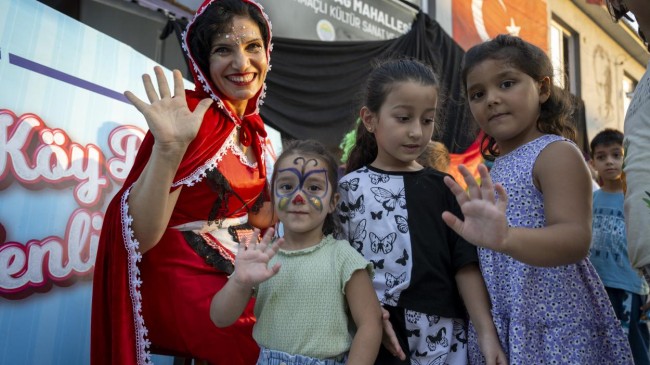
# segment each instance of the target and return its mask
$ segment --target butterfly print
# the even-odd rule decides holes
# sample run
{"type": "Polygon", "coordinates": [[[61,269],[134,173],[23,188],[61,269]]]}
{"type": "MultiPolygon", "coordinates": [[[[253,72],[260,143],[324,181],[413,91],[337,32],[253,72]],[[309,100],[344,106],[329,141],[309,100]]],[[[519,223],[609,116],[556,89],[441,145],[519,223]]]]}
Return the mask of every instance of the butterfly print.
{"type": "Polygon", "coordinates": [[[371,211],[371,216],[373,220],[381,220],[383,211],[381,209],[380,211],[374,212],[371,211]]]}
{"type": "Polygon", "coordinates": [[[370,232],[371,249],[373,253],[377,253],[381,252],[384,254],[389,254],[393,249],[393,243],[395,242],[397,235],[393,232],[382,238],[379,238],[374,232],[370,232]]]}
{"type": "Polygon", "coordinates": [[[430,335],[426,337],[427,347],[428,345],[429,350],[434,351],[435,351],[436,347],[439,346],[444,347],[442,348],[449,346],[449,343],[446,337],[445,338],[446,332],[446,328],[442,327],[435,336],[430,336],[430,335]]]}
{"type": "Polygon", "coordinates": [[[360,253],[362,252],[363,244],[363,240],[366,238],[367,232],[365,229],[366,225],[366,219],[362,219],[359,223],[355,228],[351,237],[350,240],[351,245],[360,253]]]}
{"type": "Polygon", "coordinates": [[[346,215],[338,214],[339,218],[341,223],[346,223],[349,219],[350,218],[346,215]]]}
{"type": "Polygon", "coordinates": [[[394,211],[398,204],[403,210],[406,206],[406,202],[404,188],[400,189],[400,191],[396,194],[389,190],[379,187],[374,187],[370,189],[374,195],[375,201],[382,203],[382,205],[386,210],[388,212],[394,211]]]}
{"type": "Polygon", "coordinates": [[[391,293],[386,289],[384,292],[384,298],[382,302],[391,305],[396,305],[398,300],[399,295],[394,295],[396,294],[391,293]]]}
{"type": "Polygon", "coordinates": [[[404,282],[406,278],[406,272],[403,273],[398,276],[395,276],[390,273],[386,272],[385,275],[386,281],[386,285],[388,288],[392,288],[404,282]]]}
{"type": "Polygon", "coordinates": [[[464,325],[462,321],[453,320],[453,330],[454,336],[458,342],[459,343],[464,347],[467,345],[468,341],[468,336],[464,328],[464,325]]]}
{"type": "Polygon", "coordinates": [[[406,319],[409,323],[414,324],[416,324],[419,320],[421,316],[422,315],[418,312],[413,311],[409,310],[406,310],[405,313],[406,319]]]}
{"type": "Polygon", "coordinates": [[[384,267],[384,259],[381,259],[376,261],[371,259],[370,261],[373,265],[373,268],[376,269],[383,269],[384,267]]]}
{"type": "Polygon", "coordinates": [[[394,216],[397,226],[398,230],[402,233],[407,233],[409,228],[408,227],[408,223],[406,218],[400,215],[395,215],[395,218],[394,216]]]}
{"type": "Polygon", "coordinates": [[[352,218],[354,218],[357,212],[361,214],[365,213],[364,199],[364,195],[360,195],[354,203],[350,202],[347,205],[345,202],[341,202],[340,211],[352,218]]]}
{"type": "Polygon", "coordinates": [[[395,261],[397,263],[403,266],[406,266],[407,260],[408,262],[409,257],[408,253],[406,249],[405,250],[404,248],[402,257],[401,257],[395,261]]]}
{"type": "Polygon", "coordinates": [[[437,324],[440,320],[440,316],[434,315],[427,315],[427,319],[429,324],[429,327],[431,327],[435,324],[437,324]]]}
{"type": "Polygon", "coordinates": [[[420,337],[420,331],[421,330],[417,329],[412,330],[406,329],[407,337],[413,337],[411,336],[420,337]]]}
{"type": "Polygon", "coordinates": [[[462,331],[464,327],[464,325],[463,321],[461,321],[454,319],[453,322],[453,332],[456,333],[459,331],[462,331]]]}
{"type": "Polygon", "coordinates": [[[339,183],[339,187],[344,190],[347,191],[351,191],[349,190],[356,191],[358,188],[359,178],[354,178],[348,181],[343,181],[339,183]]]}
{"type": "Polygon", "coordinates": [[[429,352],[425,351],[422,353],[420,353],[420,352],[416,350],[414,354],[417,357],[422,357],[427,356],[428,353],[429,352]]]}
{"type": "Polygon", "coordinates": [[[447,356],[447,354],[441,354],[441,355],[437,357],[431,361],[427,363],[426,364],[421,362],[417,359],[415,358],[411,358],[412,364],[413,365],[445,365],[445,360],[447,356]]]}
{"type": "Polygon", "coordinates": [[[379,183],[385,183],[389,181],[390,179],[389,175],[383,174],[370,173],[369,176],[372,183],[372,184],[376,185],[379,183]]]}

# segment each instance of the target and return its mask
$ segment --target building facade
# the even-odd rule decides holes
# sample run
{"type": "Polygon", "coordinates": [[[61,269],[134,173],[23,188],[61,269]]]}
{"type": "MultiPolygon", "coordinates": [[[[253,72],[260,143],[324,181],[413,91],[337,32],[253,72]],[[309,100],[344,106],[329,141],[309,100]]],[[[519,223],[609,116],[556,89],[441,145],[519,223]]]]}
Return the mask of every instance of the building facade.
{"type": "Polygon", "coordinates": [[[623,20],[618,23],[613,23],[604,5],[597,0],[533,0],[524,2],[513,0],[496,1],[452,0],[452,6],[445,8],[437,7],[436,19],[460,45],[466,48],[474,43],[500,33],[517,34],[546,50],[555,64],[557,85],[566,88],[583,102],[588,140],[604,128],[615,128],[622,131],[625,112],[633,94],[636,84],[642,75],[648,62],[649,55],[633,24],[623,20]]]}
{"type": "MultiPolygon", "coordinates": [[[[633,93],[634,88],[644,71],[649,56],[633,25],[624,20],[613,24],[604,6],[597,3],[601,0],[407,0],[259,0],[273,21],[275,36],[279,37],[326,41],[386,40],[399,36],[410,30],[410,23],[419,9],[428,14],[464,49],[502,33],[516,34],[546,50],[556,66],[559,85],[567,88],[584,103],[587,139],[606,127],[622,129],[625,111],[633,93]]],[[[129,2],[122,0],[40,0],[45,4],[65,13],[98,30],[130,45],[145,55],[169,68],[184,68],[183,57],[174,37],[158,38],[170,18],[189,18],[203,0],[153,0],[129,2]]]]}

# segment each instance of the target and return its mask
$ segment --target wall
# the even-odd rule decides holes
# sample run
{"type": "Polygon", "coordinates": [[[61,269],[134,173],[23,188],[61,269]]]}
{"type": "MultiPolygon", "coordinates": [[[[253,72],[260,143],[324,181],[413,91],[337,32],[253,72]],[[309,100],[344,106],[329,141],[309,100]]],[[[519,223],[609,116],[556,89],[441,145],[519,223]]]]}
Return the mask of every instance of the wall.
{"type": "Polygon", "coordinates": [[[445,31],[447,34],[451,35],[453,31],[452,26],[452,1],[438,0],[428,0],[431,1],[435,1],[435,4],[428,9],[434,8],[434,11],[429,11],[429,14],[435,13],[435,19],[445,31]]]}
{"type": "Polygon", "coordinates": [[[601,130],[608,127],[623,130],[624,111],[622,83],[624,73],[628,73],[638,81],[644,72],[645,65],[639,63],[630,56],[628,52],[610,38],[604,30],[569,0],[548,0],[549,14],[556,14],[564,22],[580,35],[580,52],[581,96],[585,103],[588,135],[589,139],[601,130]]]}

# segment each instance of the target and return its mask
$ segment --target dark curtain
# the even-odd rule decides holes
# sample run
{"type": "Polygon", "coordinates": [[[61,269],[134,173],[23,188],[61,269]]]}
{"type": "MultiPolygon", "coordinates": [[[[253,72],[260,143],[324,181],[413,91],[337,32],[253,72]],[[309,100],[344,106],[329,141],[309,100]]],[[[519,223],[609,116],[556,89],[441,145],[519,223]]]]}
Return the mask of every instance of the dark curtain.
{"type": "MultiPolygon", "coordinates": [[[[163,40],[172,34],[176,36],[179,46],[179,48],[182,43],[182,33],[188,25],[188,20],[184,18],[179,19],[172,15],[168,15],[168,21],[165,26],[162,30],[159,39],[163,40]]],[[[187,58],[181,47],[181,52],[184,57],[186,68],[185,75],[188,75],[190,79],[192,74],[190,68],[187,58]]]]}
{"type": "Polygon", "coordinates": [[[373,60],[391,57],[413,57],[431,65],[440,77],[442,88],[440,106],[443,112],[443,123],[436,138],[446,144],[452,153],[460,153],[473,142],[474,136],[464,108],[461,103],[460,63],[464,52],[440,26],[426,14],[419,12],[410,31],[401,37],[385,41],[327,42],[274,38],[274,47],[271,60],[272,68],[267,77],[267,94],[261,113],[264,121],[290,137],[299,139],[314,138],[331,147],[337,147],[344,134],[353,128],[361,106],[364,83],[372,68],[373,60]]]}

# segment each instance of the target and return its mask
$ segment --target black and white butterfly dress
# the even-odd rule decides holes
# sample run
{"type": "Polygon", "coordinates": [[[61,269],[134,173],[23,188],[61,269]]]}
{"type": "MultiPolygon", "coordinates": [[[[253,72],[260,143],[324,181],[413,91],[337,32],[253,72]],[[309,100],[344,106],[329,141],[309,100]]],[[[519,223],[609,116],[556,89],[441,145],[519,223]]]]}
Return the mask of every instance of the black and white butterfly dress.
{"type": "Polygon", "coordinates": [[[368,166],[347,174],[339,182],[338,191],[341,197],[338,206],[337,217],[343,228],[345,238],[373,265],[375,272],[373,283],[377,295],[382,304],[407,308],[423,313],[434,313],[452,318],[464,316],[464,309],[457,290],[454,277],[457,269],[469,262],[477,262],[476,249],[457,235],[445,225],[441,218],[442,212],[448,210],[462,217],[455,197],[442,181],[445,174],[429,168],[413,172],[401,172],[385,171],[368,166]]]}

